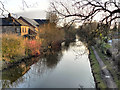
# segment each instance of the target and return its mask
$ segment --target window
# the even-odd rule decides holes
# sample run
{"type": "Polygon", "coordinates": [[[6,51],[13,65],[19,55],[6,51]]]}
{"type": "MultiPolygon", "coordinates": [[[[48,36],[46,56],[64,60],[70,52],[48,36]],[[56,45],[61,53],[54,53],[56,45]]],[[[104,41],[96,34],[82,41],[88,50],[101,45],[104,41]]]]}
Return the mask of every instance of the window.
{"type": "Polygon", "coordinates": [[[17,33],[20,33],[20,28],[17,28],[17,33]]]}
{"type": "Polygon", "coordinates": [[[25,31],[26,33],[26,29],[25,27],[25,31]]]}

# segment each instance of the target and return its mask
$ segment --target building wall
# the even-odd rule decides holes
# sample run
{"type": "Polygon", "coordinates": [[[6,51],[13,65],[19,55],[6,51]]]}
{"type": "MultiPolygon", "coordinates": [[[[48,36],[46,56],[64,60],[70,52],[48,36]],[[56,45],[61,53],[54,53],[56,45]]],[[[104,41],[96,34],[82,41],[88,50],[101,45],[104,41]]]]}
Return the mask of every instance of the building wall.
{"type": "Polygon", "coordinates": [[[21,36],[28,34],[29,34],[29,26],[21,26],[21,36]]]}
{"type": "Polygon", "coordinates": [[[20,35],[20,31],[21,27],[19,26],[0,26],[1,29],[2,27],[2,33],[18,33],[18,35],[20,35]]]}
{"type": "Polygon", "coordinates": [[[0,26],[1,29],[2,27],[2,33],[19,33],[17,34],[22,36],[28,34],[29,34],[29,26],[0,26]]]}
{"type": "Polygon", "coordinates": [[[19,18],[18,20],[25,24],[27,26],[29,26],[30,31],[31,29],[30,34],[34,34],[34,31],[38,31],[38,28],[33,26],[27,22],[22,18],[19,18]]]}
{"type": "Polygon", "coordinates": [[[38,33],[38,28],[36,28],[35,29],[38,33]]]}

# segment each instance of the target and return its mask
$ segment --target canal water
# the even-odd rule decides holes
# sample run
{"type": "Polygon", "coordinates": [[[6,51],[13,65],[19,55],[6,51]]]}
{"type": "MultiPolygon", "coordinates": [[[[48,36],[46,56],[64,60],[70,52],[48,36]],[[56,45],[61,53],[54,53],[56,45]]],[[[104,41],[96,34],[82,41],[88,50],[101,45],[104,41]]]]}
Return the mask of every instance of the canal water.
{"type": "Polygon", "coordinates": [[[90,63],[88,57],[89,52],[83,43],[77,39],[75,40],[77,41],[70,43],[62,43],[62,46],[57,49],[47,53],[39,57],[35,57],[25,61],[13,67],[3,71],[2,74],[2,85],[5,89],[5,87],[14,88],[95,88],[95,84],[93,76],[91,70],[90,63]]]}

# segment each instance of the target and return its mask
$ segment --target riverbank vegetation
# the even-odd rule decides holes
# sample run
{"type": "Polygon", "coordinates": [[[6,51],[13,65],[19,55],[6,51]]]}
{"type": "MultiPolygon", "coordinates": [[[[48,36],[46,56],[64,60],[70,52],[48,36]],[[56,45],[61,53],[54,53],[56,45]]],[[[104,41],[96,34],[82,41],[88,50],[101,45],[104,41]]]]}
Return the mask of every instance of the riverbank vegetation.
{"type": "Polygon", "coordinates": [[[45,26],[39,29],[39,34],[38,32],[39,39],[25,39],[21,36],[19,36],[16,34],[11,33],[7,34],[3,34],[2,37],[2,58],[3,64],[2,69],[7,68],[8,64],[12,64],[16,62],[20,62],[23,59],[28,57],[37,56],[41,54],[43,52],[48,52],[52,50],[53,49],[55,49],[61,45],[61,44],[65,39],[65,34],[64,29],[58,28],[55,23],[49,23],[45,25],[43,25],[45,26]]]}
{"type": "Polygon", "coordinates": [[[63,28],[65,33],[65,40],[68,41],[74,41],[76,38],[77,29],[75,27],[77,26],[74,24],[69,26],[69,25],[64,24],[63,28]]]}
{"type": "Polygon", "coordinates": [[[47,23],[49,24],[45,24],[42,28],[40,26],[40,29],[38,33],[38,35],[41,40],[42,45],[45,46],[50,46],[50,48],[52,44],[59,43],[64,40],[65,34],[64,35],[64,30],[61,29],[56,26],[56,23],[47,23]]]}
{"type": "Polygon", "coordinates": [[[99,88],[107,88],[107,87],[104,81],[101,76],[101,70],[98,62],[97,61],[93,51],[90,47],[89,49],[89,53],[90,51],[89,57],[90,61],[93,74],[96,84],[96,87],[99,88]]]}
{"type": "MultiPolygon", "coordinates": [[[[115,40],[113,41],[111,40],[115,38],[113,37],[115,36],[111,34],[114,33],[112,32],[117,33],[118,28],[115,28],[116,26],[113,27],[113,29],[110,29],[110,26],[104,24],[100,24],[97,22],[92,22],[90,23],[86,23],[79,27],[77,33],[80,38],[80,40],[87,44],[88,47],[95,46],[98,53],[100,57],[103,61],[107,67],[107,68],[110,72],[118,88],[119,88],[120,85],[119,72],[120,74],[119,69],[119,58],[118,60],[119,56],[119,45],[117,40],[116,39],[116,43],[115,40]],[[109,39],[110,40],[112,41],[112,43],[108,43],[109,39]],[[114,51],[115,49],[116,51],[116,52],[114,51]]],[[[95,59],[95,56],[90,53],[90,57],[93,71],[93,73],[96,72],[97,74],[94,75],[96,80],[96,83],[97,81],[98,83],[100,78],[100,82],[103,81],[105,80],[102,78],[102,74],[97,72],[100,72],[101,70],[99,71],[100,68],[99,67],[97,63],[98,63],[95,59]],[[92,62],[92,61],[96,61],[93,65],[92,62]],[[96,70],[93,69],[95,68],[96,70]],[[95,67],[96,65],[96,69],[95,67]],[[98,77],[97,75],[98,74],[98,77]]],[[[103,84],[105,84],[104,82],[98,84],[98,88],[105,88],[106,85],[103,84]]],[[[92,52],[91,48],[90,51],[91,52],[92,52]]],[[[118,39],[120,38],[116,38],[118,39]]]]}
{"type": "Polygon", "coordinates": [[[21,37],[19,37],[15,34],[3,34],[2,37],[2,58],[4,61],[8,61],[12,62],[14,59],[25,56],[25,52],[24,54],[25,51],[25,47],[24,43],[25,45],[23,38],[21,37]]]}
{"type": "Polygon", "coordinates": [[[74,41],[75,39],[76,34],[79,36],[81,41],[86,44],[90,51],[90,56],[91,64],[92,68],[98,88],[106,88],[106,86],[101,76],[101,71],[98,63],[91,48],[91,46],[95,46],[96,50],[103,61],[106,65],[108,70],[110,71],[112,75],[114,80],[120,89],[120,68],[119,70],[120,64],[120,47],[119,43],[120,35],[120,23],[116,22],[118,18],[120,18],[119,14],[120,12],[119,3],[115,0],[107,0],[103,2],[102,0],[98,1],[99,0],[82,0],[76,1],[78,0],[73,0],[68,6],[67,4],[67,0],[58,2],[60,1],[53,0],[51,3],[51,10],[47,18],[51,21],[49,23],[42,26],[43,27],[40,26],[37,34],[39,38],[38,40],[32,39],[34,40],[27,40],[23,39],[23,37],[18,36],[15,34],[3,34],[2,41],[2,46],[1,50],[2,54],[2,59],[3,61],[12,63],[25,57],[33,56],[35,55],[39,55],[43,51],[51,50],[51,48],[55,48],[55,46],[60,45],[62,44],[60,43],[64,41],[68,42],[72,40],[74,41]],[[75,26],[70,25],[70,24],[66,26],[66,25],[62,27],[58,27],[57,23],[58,21],[56,20],[61,19],[61,18],[67,20],[68,18],[68,22],[70,19],[72,24],[74,21],[78,21],[82,24],[78,27],[77,32],[75,26]],[[95,20],[97,15],[101,17],[96,21],[95,20]],[[113,42],[114,40],[115,44],[113,42]]]}
{"type": "Polygon", "coordinates": [[[103,61],[107,67],[107,68],[110,72],[113,78],[113,79],[117,85],[118,88],[120,88],[120,79],[119,81],[120,76],[120,72],[118,70],[117,64],[116,66],[114,61],[112,61],[112,59],[103,53],[102,54],[102,50],[96,47],[97,48],[95,48],[98,53],[98,54],[103,61]]]}

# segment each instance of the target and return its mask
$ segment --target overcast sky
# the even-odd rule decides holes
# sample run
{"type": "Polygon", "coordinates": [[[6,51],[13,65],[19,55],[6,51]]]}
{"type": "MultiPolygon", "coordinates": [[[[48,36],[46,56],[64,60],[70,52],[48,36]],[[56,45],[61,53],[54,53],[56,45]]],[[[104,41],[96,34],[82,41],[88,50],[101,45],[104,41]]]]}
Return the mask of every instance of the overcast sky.
{"type": "Polygon", "coordinates": [[[45,18],[46,16],[45,10],[46,12],[49,6],[49,0],[1,0],[3,3],[5,7],[9,12],[17,14],[16,13],[18,14],[16,15],[20,15],[31,18],[45,18]]]}

